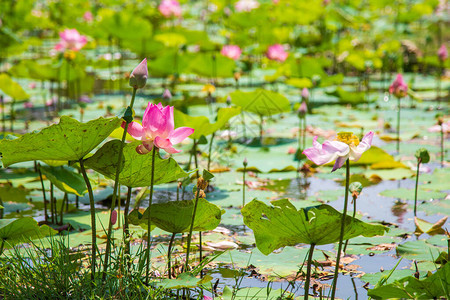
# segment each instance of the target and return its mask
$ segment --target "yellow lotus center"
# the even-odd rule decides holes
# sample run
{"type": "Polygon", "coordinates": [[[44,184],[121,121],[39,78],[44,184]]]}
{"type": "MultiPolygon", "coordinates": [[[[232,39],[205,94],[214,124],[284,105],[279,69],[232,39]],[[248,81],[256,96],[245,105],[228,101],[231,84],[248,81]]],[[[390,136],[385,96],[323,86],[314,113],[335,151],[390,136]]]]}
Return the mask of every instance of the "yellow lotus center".
{"type": "Polygon", "coordinates": [[[358,146],[360,142],[358,137],[351,132],[341,132],[337,134],[337,136],[336,140],[344,143],[350,146],[352,145],[354,146],[358,146]]]}

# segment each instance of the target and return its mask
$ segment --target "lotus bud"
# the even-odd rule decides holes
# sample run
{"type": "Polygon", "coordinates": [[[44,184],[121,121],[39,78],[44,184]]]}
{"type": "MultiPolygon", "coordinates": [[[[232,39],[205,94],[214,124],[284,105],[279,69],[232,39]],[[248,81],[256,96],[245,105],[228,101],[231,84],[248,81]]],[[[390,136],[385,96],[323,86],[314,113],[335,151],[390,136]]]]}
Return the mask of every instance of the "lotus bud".
{"type": "Polygon", "coordinates": [[[112,225],[115,225],[117,221],[118,215],[117,210],[113,210],[111,214],[111,221],[112,225]]]}
{"type": "Polygon", "coordinates": [[[300,118],[304,118],[307,112],[307,106],[305,101],[302,101],[302,102],[298,110],[297,109],[298,117],[300,118]]]}
{"type": "Polygon", "coordinates": [[[309,91],[306,87],[302,89],[301,96],[304,101],[305,100],[309,99],[309,91]]]}
{"type": "Polygon", "coordinates": [[[226,99],[226,102],[228,106],[231,106],[232,101],[231,103],[231,97],[229,94],[226,99]]]}
{"type": "Polygon", "coordinates": [[[442,44],[437,53],[438,56],[441,61],[445,61],[448,57],[448,52],[445,45],[443,44],[442,44]]]}
{"type": "Polygon", "coordinates": [[[349,190],[352,195],[352,196],[355,200],[359,195],[361,192],[363,188],[362,184],[359,182],[352,182],[349,186],[349,190]]]}
{"type": "Polygon", "coordinates": [[[428,150],[424,148],[421,148],[416,151],[415,156],[418,160],[419,163],[428,163],[430,160],[430,156],[428,150]]]}
{"type": "Polygon", "coordinates": [[[248,163],[247,157],[246,159],[245,157],[243,163],[244,167],[247,167],[248,163]]]}
{"type": "Polygon", "coordinates": [[[166,88],[164,91],[162,96],[164,100],[166,100],[170,101],[172,99],[172,95],[170,91],[168,91],[170,90],[166,88]]]}
{"type": "Polygon", "coordinates": [[[147,80],[148,76],[147,60],[145,57],[140,64],[134,69],[130,75],[129,81],[129,85],[135,89],[142,88],[146,85],[147,80]]]}

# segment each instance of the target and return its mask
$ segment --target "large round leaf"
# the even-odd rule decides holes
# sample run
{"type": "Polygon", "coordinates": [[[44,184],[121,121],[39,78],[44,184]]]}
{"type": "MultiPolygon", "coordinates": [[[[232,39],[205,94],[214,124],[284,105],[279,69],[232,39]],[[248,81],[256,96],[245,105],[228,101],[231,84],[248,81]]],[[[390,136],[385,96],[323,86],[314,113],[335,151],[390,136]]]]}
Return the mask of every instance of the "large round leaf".
{"type": "Polygon", "coordinates": [[[47,166],[40,166],[41,172],[57,187],[63,192],[75,194],[79,196],[83,196],[87,191],[86,185],[82,175],[78,174],[72,169],[65,167],[61,166],[57,167],[47,166]]]}
{"type": "MultiPolygon", "coordinates": [[[[173,233],[180,233],[189,232],[194,205],[195,200],[185,200],[181,201],[171,201],[163,203],[152,204],[150,210],[151,222],[161,229],[173,233]]],[[[205,231],[215,229],[219,224],[221,220],[222,211],[218,206],[207,201],[206,199],[200,198],[198,202],[193,231],[205,231]]],[[[133,210],[130,214],[129,219],[131,224],[138,225],[142,225],[146,228],[148,220],[148,208],[143,215],[137,210],[133,210]]]]}
{"type": "Polygon", "coordinates": [[[38,132],[34,132],[26,134],[16,139],[11,140],[7,139],[3,139],[0,143],[0,152],[2,155],[2,162],[5,167],[15,163],[34,160],[78,160],[82,158],[108,137],[111,132],[120,125],[121,121],[119,118],[99,118],[85,123],[81,123],[72,118],[66,116],[62,116],[59,123],[45,128],[38,132]]]}
{"type": "Polygon", "coordinates": [[[278,93],[262,89],[258,89],[254,91],[248,92],[236,91],[230,94],[231,99],[233,104],[242,107],[243,110],[249,112],[264,116],[268,116],[291,111],[290,101],[284,96],[278,93]]]}
{"type": "Polygon", "coordinates": [[[33,218],[29,217],[26,217],[18,219],[0,219],[0,239],[5,242],[5,246],[11,247],[17,244],[21,243],[28,242],[33,239],[55,234],[58,232],[56,231],[46,225],[39,226],[37,222],[33,218]]]}
{"type": "MultiPolygon", "coordinates": [[[[136,152],[136,147],[140,144],[139,140],[131,143],[126,144],[123,150],[123,157],[121,169],[119,177],[119,183],[129,187],[142,187],[151,185],[152,154],[147,154],[143,155],[136,152]]],[[[85,161],[86,166],[114,180],[118,161],[118,157],[121,145],[121,141],[117,140],[113,140],[104,145],[92,156],[85,161]]],[[[155,155],[155,161],[154,184],[158,184],[167,183],[189,175],[181,168],[175,160],[171,158],[167,159],[162,159],[159,155],[155,155]]]]}
{"type": "MultiPolygon", "coordinates": [[[[253,200],[241,210],[244,217],[244,223],[253,230],[255,237],[257,247],[263,254],[268,255],[274,250],[286,246],[292,246],[301,243],[320,245],[333,243],[339,241],[340,230],[341,214],[329,205],[323,205],[297,210],[286,198],[272,202],[273,206],[269,206],[258,200],[253,200]]],[[[374,225],[366,223],[346,215],[345,222],[345,228],[344,239],[349,239],[361,235],[368,237],[379,235],[383,235],[388,229],[381,225],[374,225]]]]}
{"type": "Polygon", "coordinates": [[[30,98],[29,97],[29,96],[18,83],[12,80],[9,75],[8,75],[4,73],[0,75],[0,88],[4,93],[12,98],[16,101],[24,101],[30,98]]]}
{"type": "Polygon", "coordinates": [[[202,135],[207,136],[215,132],[220,129],[233,117],[239,114],[241,110],[237,107],[230,107],[228,108],[223,108],[219,109],[217,116],[217,121],[214,123],[210,123],[208,118],[204,116],[193,117],[183,113],[177,110],[174,111],[175,127],[184,127],[182,126],[190,127],[195,129],[194,133],[189,138],[195,139],[199,139],[202,135]]]}

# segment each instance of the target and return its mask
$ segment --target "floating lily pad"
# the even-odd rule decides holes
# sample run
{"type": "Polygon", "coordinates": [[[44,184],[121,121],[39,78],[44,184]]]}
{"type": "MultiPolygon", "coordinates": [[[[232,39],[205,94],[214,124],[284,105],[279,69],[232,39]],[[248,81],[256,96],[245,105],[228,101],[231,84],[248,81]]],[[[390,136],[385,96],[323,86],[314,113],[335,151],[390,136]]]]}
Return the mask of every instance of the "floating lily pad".
{"type": "Polygon", "coordinates": [[[206,283],[210,282],[213,278],[211,276],[207,275],[202,278],[198,278],[190,273],[182,273],[175,279],[164,279],[160,282],[157,283],[157,285],[165,289],[173,289],[190,288],[194,288],[206,283]]]}
{"type": "Polygon", "coordinates": [[[414,241],[407,242],[397,246],[396,251],[398,255],[411,260],[422,261],[433,261],[438,257],[440,252],[444,248],[437,247],[430,244],[422,240],[414,241]]]}
{"type": "MultiPolygon", "coordinates": [[[[407,200],[414,200],[415,194],[415,193],[414,189],[398,188],[400,189],[390,190],[386,190],[381,192],[380,195],[387,197],[398,198],[398,199],[407,200]]],[[[419,186],[418,195],[418,200],[440,199],[445,197],[446,195],[445,193],[432,191],[428,191],[424,190],[420,187],[419,186]]]]}

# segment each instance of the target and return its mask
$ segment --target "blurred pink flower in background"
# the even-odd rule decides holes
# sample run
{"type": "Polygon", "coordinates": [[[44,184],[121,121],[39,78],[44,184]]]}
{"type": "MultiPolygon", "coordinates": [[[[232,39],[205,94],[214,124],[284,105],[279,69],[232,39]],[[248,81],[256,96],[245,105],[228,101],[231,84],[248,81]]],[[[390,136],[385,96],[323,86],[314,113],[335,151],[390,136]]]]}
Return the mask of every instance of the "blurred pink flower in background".
{"type": "Polygon", "coordinates": [[[397,98],[402,98],[406,96],[407,95],[408,87],[408,86],[404,80],[402,74],[397,74],[397,76],[396,78],[390,86],[389,88],[389,92],[390,94],[394,94],[397,98]]]}
{"type": "Polygon", "coordinates": [[[221,53],[222,55],[232,59],[237,60],[240,58],[242,51],[239,46],[235,45],[224,45],[221,50],[221,53]]]}
{"type": "Polygon", "coordinates": [[[438,48],[437,54],[439,58],[441,61],[445,61],[448,57],[448,52],[446,47],[443,43],[439,49],[438,48]]]}
{"type": "Polygon", "coordinates": [[[304,99],[309,99],[309,91],[306,87],[304,88],[303,89],[301,93],[301,97],[304,99]]]}
{"type": "Polygon", "coordinates": [[[260,3],[256,0],[240,0],[234,4],[236,12],[249,12],[254,9],[258,8],[260,5],[260,3]]]}
{"type": "Polygon", "coordinates": [[[176,0],[162,0],[158,8],[160,12],[163,16],[167,18],[174,17],[180,18],[182,16],[182,12],[181,7],[178,1],[176,0]]]}
{"type": "Polygon", "coordinates": [[[35,82],[30,82],[32,83],[28,83],[30,84],[28,85],[30,89],[35,89],[37,85],[36,84],[35,82]]]}
{"type": "Polygon", "coordinates": [[[450,133],[450,120],[441,125],[437,124],[432,126],[433,127],[428,128],[428,131],[431,132],[441,132],[441,126],[444,133],[450,133]]]}
{"type": "Polygon", "coordinates": [[[33,108],[33,106],[34,106],[32,102],[26,101],[28,102],[24,102],[23,104],[24,108],[33,108]]]}
{"type": "Polygon", "coordinates": [[[268,49],[266,54],[269,59],[274,60],[281,62],[284,62],[287,58],[289,54],[285,51],[282,45],[278,44],[271,45],[268,49]]]}
{"type": "Polygon", "coordinates": [[[75,29],[67,29],[62,32],[59,33],[60,37],[60,41],[54,48],[55,50],[63,52],[63,51],[67,50],[78,51],[82,49],[86,44],[87,40],[86,36],[80,35],[80,33],[75,29]]]}
{"type": "MultiPolygon", "coordinates": [[[[138,122],[132,122],[129,124],[127,132],[135,139],[142,141],[142,144],[137,147],[136,151],[141,154],[145,154],[151,151],[154,146],[164,150],[168,153],[172,154],[182,152],[174,148],[172,146],[181,142],[194,132],[194,128],[184,127],[180,127],[174,130],[174,123],[173,106],[167,106],[163,107],[161,103],[157,105],[149,103],[144,113],[141,126],[138,122]]],[[[121,124],[123,129],[125,126],[125,122],[121,124]]]]}
{"type": "Polygon", "coordinates": [[[83,17],[84,21],[88,22],[92,22],[94,18],[93,19],[93,15],[90,11],[86,11],[83,15],[83,17]]]}

